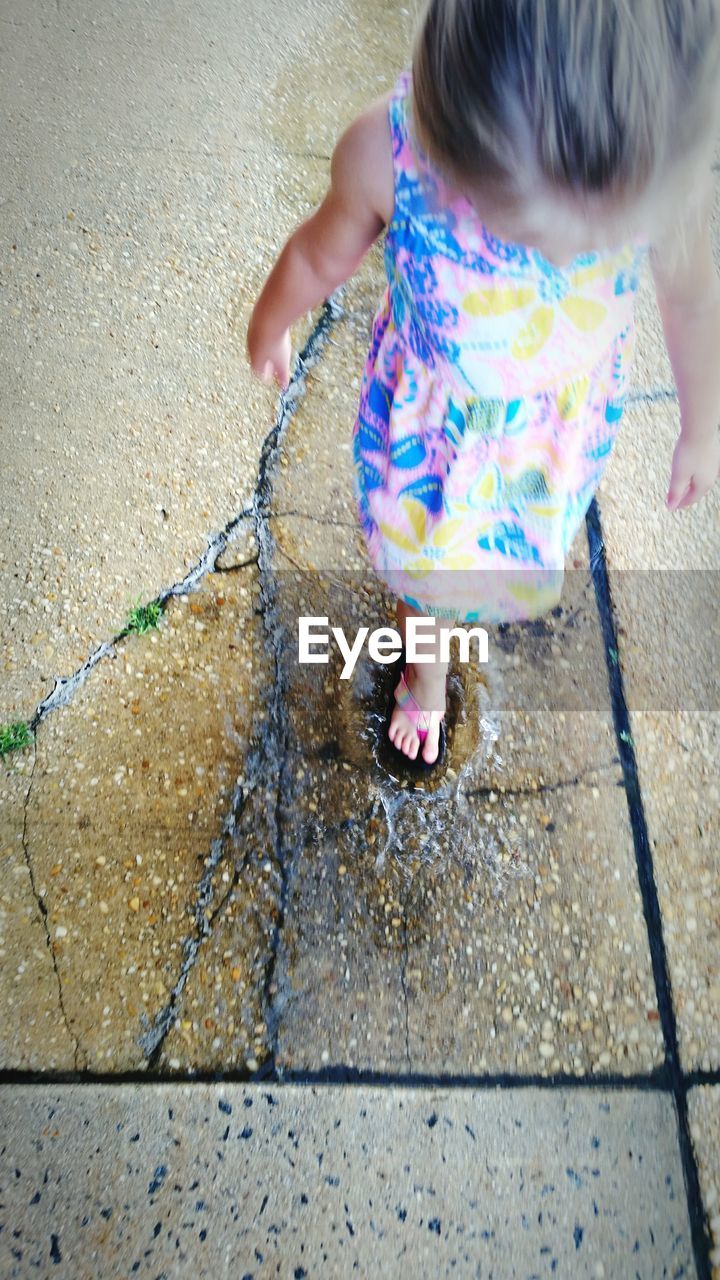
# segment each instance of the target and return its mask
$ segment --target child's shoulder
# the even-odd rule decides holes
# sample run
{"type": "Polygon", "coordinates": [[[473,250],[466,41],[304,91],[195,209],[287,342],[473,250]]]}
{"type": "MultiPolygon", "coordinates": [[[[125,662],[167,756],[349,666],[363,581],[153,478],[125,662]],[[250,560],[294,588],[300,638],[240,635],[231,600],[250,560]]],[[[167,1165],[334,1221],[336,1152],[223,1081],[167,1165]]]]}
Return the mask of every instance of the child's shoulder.
{"type": "Polygon", "coordinates": [[[369,202],[386,225],[391,221],[394,207],[394,177],[392,139],[389,117],[389,106],[394,90],[390,90],[374,100],[356,117],[339,138],[334,150],[332,160],[334,172],[342,171],[346,182],[357,188],[358,196],[369,202]]]}

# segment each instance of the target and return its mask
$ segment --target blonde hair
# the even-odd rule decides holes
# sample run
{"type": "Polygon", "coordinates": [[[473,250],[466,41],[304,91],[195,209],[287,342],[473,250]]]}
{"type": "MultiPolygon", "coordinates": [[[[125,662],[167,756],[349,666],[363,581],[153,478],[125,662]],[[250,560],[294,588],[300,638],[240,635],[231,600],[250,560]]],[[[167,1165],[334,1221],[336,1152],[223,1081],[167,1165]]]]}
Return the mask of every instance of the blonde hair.
{"type": "Polygon", "coordinates": [[[539,183],[567,195],[631,198],[661,186],[672,169],[682,169],[685,193],[689,168],[697,175],[703,160],[709,166],[720,106],[720,0],[427,0],[413,50],[413,120],[416,136],[429,157],[458,182],[484,188],[502,200],[532,193],[539,183]]]}

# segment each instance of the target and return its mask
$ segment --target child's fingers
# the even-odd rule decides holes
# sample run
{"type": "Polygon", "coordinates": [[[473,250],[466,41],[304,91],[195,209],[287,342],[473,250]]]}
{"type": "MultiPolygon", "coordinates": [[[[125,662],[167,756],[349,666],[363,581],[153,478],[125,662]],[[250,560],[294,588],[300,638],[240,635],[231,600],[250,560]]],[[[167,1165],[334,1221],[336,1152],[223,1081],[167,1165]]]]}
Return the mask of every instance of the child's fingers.
{"type": "Polygon", "coordinates": [[[283,390],[287,390],[290,380],[290,360],[289,357],[284,359],[277,369],[279,382],[283,390]]]}
{"type": "Polygon", "coordinates": [[[670,482],[666,500],[666,504],[671,511],[677,509],[693,479],[691,471],[683,464],[676,454],[673,459],[670,482]]]}
{"type": "Polygon", "coordinates": [[[696,501],[699,495],[697,489],[694,479],[692,479],[680,499],[673,509],[678,510],[687,507],[696,501]]]}
{"type": "Polygon", "coordinates": [[[685,507],[700,501],[709,491],[712,485],[709,481],[697,481],[693,478],[691,485],[687,493],[679,505],[681,507],[685,507]]]}
{"type": "Polygon", "coordinates": [[[666,505],[670,511],[674,511],[684,504],[684,499],[688,490],[688,484],[685,484],[681,489],[671,490],[668,494],[666,500],[666,505]]]}

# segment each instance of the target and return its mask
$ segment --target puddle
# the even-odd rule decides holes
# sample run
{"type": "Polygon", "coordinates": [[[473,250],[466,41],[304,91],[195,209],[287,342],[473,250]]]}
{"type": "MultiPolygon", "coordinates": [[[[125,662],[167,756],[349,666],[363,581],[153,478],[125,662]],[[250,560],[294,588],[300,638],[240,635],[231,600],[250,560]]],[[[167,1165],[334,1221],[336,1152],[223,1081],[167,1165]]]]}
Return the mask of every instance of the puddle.
{"type": "MultiPolygon", "coordinates": [[[[340,703],[338,733],[352,758],[352,744],[363,744],[372,762],[371,790],[374,794],[371,817],[377,832],[374,866],[379,875],[386,872],[391,862],[405,882],[410,880],[420,866],[440,873],[451,859],[470,875],[481,864],[487,872],[496,894],[502,894],[509,881],[530,873],[524,854],[521,829],[514,815],[500,803],[500,794],[486,787],[489,764],[495,777],[504,765],[496,746],[500,733],[499,713],[492,705],[485,676],[468,666],[461,675],[451,664],[448,676],[448,709],[446,716],[448,743],[446,762],[435,773],[419,778],[388,757],[385,739],[385,711],[387,692],[396,683],[396,664],[384,671],[368,659],[359,662],[351,693],[340,703]]],[[[353,826],[340,835],[341,847],[349,852],[361,844],[366,834],[353,826]]]]}

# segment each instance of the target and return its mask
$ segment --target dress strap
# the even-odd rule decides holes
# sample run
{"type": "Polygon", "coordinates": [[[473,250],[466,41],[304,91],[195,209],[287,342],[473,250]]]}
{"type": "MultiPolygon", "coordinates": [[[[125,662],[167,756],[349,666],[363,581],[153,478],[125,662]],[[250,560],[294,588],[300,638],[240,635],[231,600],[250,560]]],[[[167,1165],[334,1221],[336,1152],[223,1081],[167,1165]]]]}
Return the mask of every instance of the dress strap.
{"type": "Polygon", "coordinates": [[[389,103],[389,121],[391,130],[395,187],[395,213],[409,218],[426,215],[432,211],[437,202],[438,184],[434,168],[416,137],[413,125],[412,96],[412,67],[405,67],[397,77],[389,103]]]}

